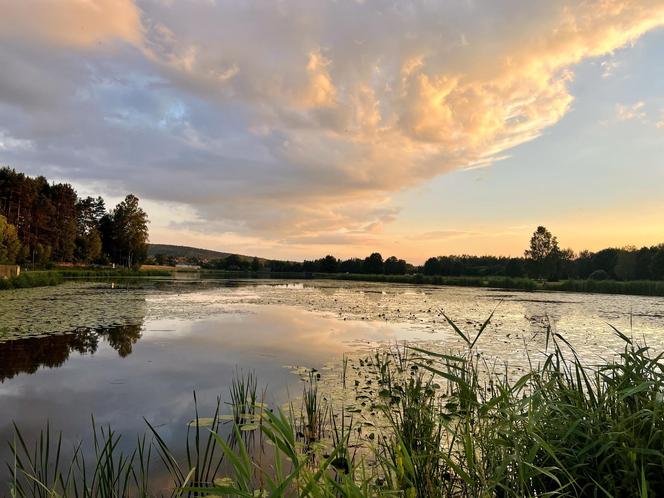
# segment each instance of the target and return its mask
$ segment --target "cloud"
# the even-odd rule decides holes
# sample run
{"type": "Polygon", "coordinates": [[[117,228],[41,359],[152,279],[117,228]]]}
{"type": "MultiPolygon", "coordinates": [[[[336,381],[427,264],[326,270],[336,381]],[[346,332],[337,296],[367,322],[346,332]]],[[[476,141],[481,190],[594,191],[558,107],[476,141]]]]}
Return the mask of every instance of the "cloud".
{"type": "Polygon", "coordinates": [[[601,62],[602,74],[602,78],[609,78],[615,74],[616,70],[620,67],[620,63],[616,61],[612,60],[606,60],[601,62]]]}
{"type": "Polygon", "coordinates": [[[660,128],[664,128],[664,111],[663,109],[660,113],[660,118],[658,122],[656,123],[656,127],[662,129],[660,128]]]}
{"type": "Polygon", "coordinates": [[[68,48],[92,48],[99,49],[98,45],[111,40],[121,40],[133,43],[139,43],[141,38],[141,26],[139,10],[131,0],[59,0],[55,2],[47,0],[36,0],[14,1],[8,0],[0,3],[2,7],[2,16],[0,16],[0,31],[2,37],[22,39],[28,41],[38,40],[43,43],[53,44],[68,48]]]}
{"type": "Polygon", "coordinates": [[[114,193],[129,189],[153,200],[165,200],[191,206],[197,216],[180,225],[192,230],[236,233],[289,243],[356,239],[380,236],[380,229],[399,215],[392,198],[396,193],[453,170],[491,164],[507,150],[537,137],[568,113],[574,100],[569,90],[575,64],[589,58],[603,56],[638,39],[643,33],[664,24],[664,3],[651,1],[605,0],[577,2],[436,2],[242,2],[82,1],[63,2],[10,2],[0,21],[0,66],[9,69],[0,73],[0,160],[20,168],[85,182],[106,182],[114,193]]]}
{"type": "Polygon", "coordinates": [[[477,235],[482,235],[478,232],[459,230],[437,230],[423,233],[418,236],[418,240],[444,240],[460,238],[464,238],[477,235]]]}
{"type": "Polygon", "coordinates": [[[618,104],[616,106],[616,119],[619,121],[627,121],[636,120],[643,121],[646,117],[646,113],[644,109],[646,102],[640,101],[630,105],[618,104]]]}

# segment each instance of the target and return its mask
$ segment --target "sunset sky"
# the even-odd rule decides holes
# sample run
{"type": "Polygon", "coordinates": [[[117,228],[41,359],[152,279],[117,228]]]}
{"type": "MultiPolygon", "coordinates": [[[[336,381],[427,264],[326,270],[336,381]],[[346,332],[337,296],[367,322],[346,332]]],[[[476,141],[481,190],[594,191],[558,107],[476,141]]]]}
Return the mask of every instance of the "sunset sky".
{"type": "Polygon", "coordinates": [[[302,259],[333,254],[340,257],[364,256],[375,250],[419,263],[433,255],[455,253],[521,255],[535,226],[545,224],[565,246],[576,250],[664,243],[664,0],[531,1],[487,0],[411,1],[348,0],[256,1],[0,0],[0,162],[23,172],[73,184],[80,195],[104,195],[112,205],[128,191],[136,193],[151,217],[150,240],[275,258],[302,259]]]}

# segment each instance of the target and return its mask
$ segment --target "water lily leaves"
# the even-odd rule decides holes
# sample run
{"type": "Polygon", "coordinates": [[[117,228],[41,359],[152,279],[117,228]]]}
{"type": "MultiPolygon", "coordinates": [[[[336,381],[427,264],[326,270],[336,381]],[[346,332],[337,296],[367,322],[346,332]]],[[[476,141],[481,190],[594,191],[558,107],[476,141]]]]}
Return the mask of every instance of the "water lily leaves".
{"type": "Polygon", "coordinates": [[[188,424],[189,427],[209,427],[213,426],[215,422],[215,418],[208,418],[202,417],[200,418],[191,420],[188,424]]]}
{"type": "Polygon", "coordinates": [[[235,485],[235,484],[234,480],[230,477],[220,477],[222,478],[217,478],[213,481],[215,486],[224,487],[231,487],[235,485]]]}

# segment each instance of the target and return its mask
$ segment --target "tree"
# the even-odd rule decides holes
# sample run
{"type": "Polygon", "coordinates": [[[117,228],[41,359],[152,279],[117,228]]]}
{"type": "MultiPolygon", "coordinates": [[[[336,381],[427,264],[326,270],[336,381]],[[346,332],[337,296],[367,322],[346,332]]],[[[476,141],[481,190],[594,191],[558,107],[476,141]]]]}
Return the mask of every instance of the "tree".
{"type": "Polygon", "coordinates": [[[363,269],[363,265],[364,263],[362,259],[356,258],[352,258],[347,260],[341,261],[339,264],[339,271],[345,273],[357,274],[362,273],[363,269]]]}
{"type": "Polygon", "coordinates": [[[406,273],[407,269],[407,264],[405,260],[396,258],[395,256],[391,256],[385,260],[384,265],[384,270],[385,274],[394,275],[402,275],[406,273]]]}
{"type": "Polygon", "coordinates": [[[636,277],[637,253],[636,248],[627,248],[620,250],[617,256],[614,271],[616,277],[621,280],[634,280],[636,277]]]}
{"type": "Polygon", "coordinates": [[[365,258],[363,266],[363,272],[367,274],[383,274],[384,270],[382,254],[376,252],[365,258]]]}
{"type": "Polygon", "coordinates": [[[87,263],[91,263],[97,260],[102,255],[102,240],[99,231],[94,229],[86,234],[78,236],[76,240],[76,258],[80,261],[87,263]]]}
{"type": "Polygon", "coordinates": [[[321,259],[319,263],[321,272],[330,273],[335,273],[338,271],[339,261],[335,257],[331,255],[327,255],[327,256],[321,259]]]}
{"type": "Polygon", "coordinates": [[[531,238],[530,245],[530,249],[526,250],[524,254],[531,268],[531,275],[540,278],[555,278],[557,269],[557,265],[560,253],[557,238],[543,226],[538,226],[531,238]]]}
{"type": "Polygon", "coordinates": [[[653,278],[659,280],[664,280],[664,245],[661,245],[656,248],[656,251],[652,258],[651,267],[651,273],[653,278]]]}
{"type": "Polygon", "coordinates": [[[637,251],[636,257],[635,278],[641,280],[646,280],[652,278],[651,270],[653,254],[657,251],[647,247],[643,247],[637,251]]]}
{"type": "Polygon", "coordinates": [[[80,199],[71,185],[62,183],[49,184],[45,177],[30,177],[9,168],[0,168],[0,215],[4,216],[7,222],[15,227],[21,247],[15,258],[18,263],[47,264],[51,261],[91,261],[99,258],[127,264],[139,263],[147,254],[147,216],[138,206],[138,198],[129,195],[112,213],[106,213],[105,204],[101,197],[80,199]],[[102,252],[99,256],[99,239],[101,239],[102,252]]]}
{"type": "Polygon", "coordinates": [[[569,248],[558,251],[556,260],[555,261],[556,265],[554,278],[558,279],[561,278],[566,279],[575,278],[577,273],[574,263],[575,255],[572,249],[569,248]]]}
{"type": "Polygon", "coordinates": [[[522,258],[510,258],[505,267],[505,272],[506,276],[513,277],[522,277],[524,274],[524,266],[522,258]]]}
{"type": "Polygon", "coordinates": [[[256,272],[262,269],[263,266],[260,260],[256,257],[255,256],[252,260],[251,265],[251,270],[254,272],[256,272]]]}
{"type": "Polygon", "coordinates": [[[147,215],[143,209],[139,207],[139,200],[134,194],[129,194],[122,202],[117,205],[113,212],[113,237],[114,241],[116,258],[119,257],[118,262],[125,264],[130,267],[138,265],[147,258],[148,246],[148,219],[147,215]]]}
{"type": "Polygon", "coordinates": [[[76,191],[68,184],[57,184],[50,187],[50,200],[53,206],[55,215],[51,221],[51,234],[52,258],[57,261],[72,261],[76,247],[77,225],[76,207],[77,199],[76,191]]]}
{"type": "Polygon", "coordinates": [[[250,268],[250,263],[246,260],[235,254],[231,254],[223,260],[225,264],[225,269],[231,271],[237,271],[246,270],[250,268]]]}
{"type": "Polygon", "coordinates": [[[93,230],[98,230],[101,218],[106,214],[105,203],[102,197],[95,198],[91,197],[86,197],[88,198],[78,200],[76,204],[77,226],[77,231],[78,235],[86,234],[93,230]]]}
{"type": "Polygon", "coordinates": [[[9,224],[4,216],[0,215],[0,263],[15,263],[21,251],[21,244],[19,240],[17,231],[15,225],[9,224]]]}
{"type": "Polygon", "coordinates": [[[615,277],[615,268],[617,264],[620,250],[616,248],[607,248],[599,251],[593,255],[592,262],[593,270],[603,270],[609,275],[610,279],[615,277]]]}
{"type": "Polygon", "coordinates": [[[423,266],[423,270],[425,275],[437,275],[441,274],[442,266],[439,258],[435,257],[430,257],[432,258],[427,259],[423,266]]]}
{"type": "Polygon", "coordinates": [[[575,261],[576,271],[577,276],[582,279],[587,279],[593,271],[592,262],[593,253],[587,250],[582,250],[575,261]]]}

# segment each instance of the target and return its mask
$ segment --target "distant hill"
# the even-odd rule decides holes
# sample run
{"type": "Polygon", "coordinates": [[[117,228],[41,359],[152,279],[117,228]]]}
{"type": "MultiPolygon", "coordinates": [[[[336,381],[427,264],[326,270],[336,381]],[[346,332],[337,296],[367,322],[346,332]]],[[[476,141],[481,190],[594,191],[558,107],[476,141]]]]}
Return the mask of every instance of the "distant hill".
{"type": "MultiPolygon", "coordinates": [[[[182,246],[166,244],[149,244],[148,256],[153,256],[161,254],[167,257],[207,259],[209,260],[226,258],[232,254],[232,253],[223,252],[186,246],[182,246]]],[[[252,259],[251,256],[237,255],[243,258],[252,259]]]]}

